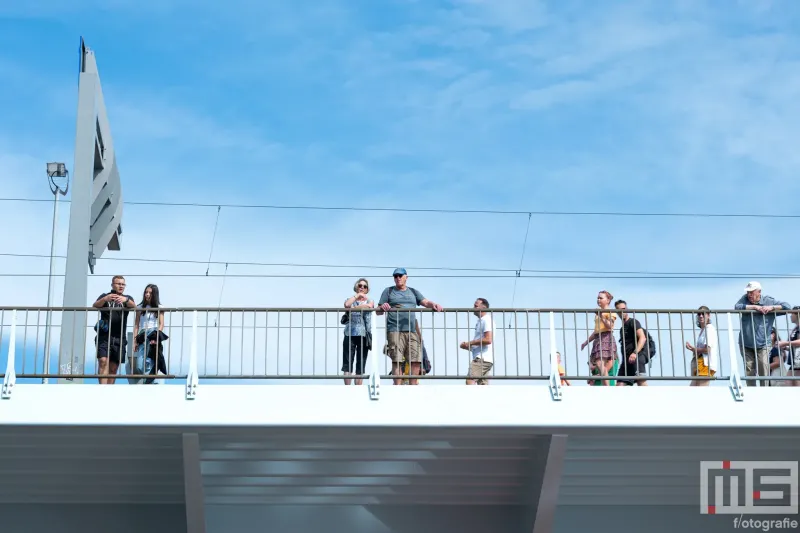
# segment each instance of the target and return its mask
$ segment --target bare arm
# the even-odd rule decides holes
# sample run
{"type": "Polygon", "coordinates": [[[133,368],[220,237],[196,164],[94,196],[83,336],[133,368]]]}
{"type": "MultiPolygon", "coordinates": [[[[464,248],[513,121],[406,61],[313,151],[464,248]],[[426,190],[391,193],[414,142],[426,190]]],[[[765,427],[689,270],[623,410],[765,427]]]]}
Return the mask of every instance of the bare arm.
{"type": "Polygon", "coordinates": [[[421,306],[426,308],[435,310],[436,311],[440,311],[442,310],[442,306],[434,302],[427,299],[423,299],[420,303],[421,306]]]}
{"type": "Polygon", "coordinates": [[[158,324],[159,322],[158,329],[159,331],[163,331],[165,318],[164,320],[164,314],[159,312],[158,315],[158,324]]]}
{"type": "Polygon", "coordinates": [[[480,339],[474,340],[468,342],[468,346],[482,346],[491,345],[493,337],[492,331],[486,331],[480,339]]]}
{"type": "Polygon", "coordinates": [[[136,344],[136,338],[138,334],[139,330],[139,324],[142,313],[141,311],[136,311],[135,316],[133,329],[134,347],[136,344]]]}
{"type": "Polygon", "coordinates": [[[97,308],[102,308],[106,302],[110,301],[112,294],[109,294],[104,296],[97,299],[92,306],[92,307],[97,308]]]}
{"type": "Polygon", "coordinates": [[[641,328],[637,330],[637,339],[636,352],[637,354],[641,353],[644,349],[647,342],[647,338],[644,332],[641,328]]]}

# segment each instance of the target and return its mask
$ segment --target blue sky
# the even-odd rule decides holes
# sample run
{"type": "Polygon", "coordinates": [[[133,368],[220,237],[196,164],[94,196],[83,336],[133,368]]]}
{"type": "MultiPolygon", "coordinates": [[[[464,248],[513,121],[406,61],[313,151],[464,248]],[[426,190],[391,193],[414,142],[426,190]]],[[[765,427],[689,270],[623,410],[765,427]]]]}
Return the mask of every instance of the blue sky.
{"type": "MultiPolygon", "coordinates": [[[[43,171],[46,160],[72,161],[77,87],[77,47],[80,34],[96,52],[126,199],[140,201],[568,211],[797,213],[800,119],[796,98],[800,84],[800,6],[791,1],[549,2],[530,0],[348,0],[295,3],[152,1],[41,1],[0,6],[0,178],[5,196],[49,198],[43,171]]],[[[213,260],[236,261],[516,268],[528,217],[511,216],[240,210],[222,209],[213,260]]],[[[794,244],[798,226],[792,219],[708,219],[533,216],[524,269],[795,273],[800,254],[794,244]]],[[[528,307],[593,307],[596,291],[604,288],[640,307],[731,307],[747,281],[520,279],[515,304],[528,307]]],[[[217,210],[130,206],[125,212],[122,256],[207,260],[217,210]]],[[[157,273],[205,273],[206,265],[162,265],[102,261],[90,283],[90,299],[107,288],[110,274],[124,272],[137,299],[146,281],[158,282],[167,305],[217,305],[221,278],[158,278],[157,273]]],[[[257,306],[338,306],[350,291],[351,280],[227,279],[222,304],[257,306]]],[[[511,305],[513,279],[412,279],[410,283],[446,306],[468,306],[481,295],[497,306],[511,305]]],[[[6,217],[22,230],[0,234],[3,251],[48,254],[51,208],[48,204],[2,204],[6,217]]],[[[45,304],[47,278],[0,279],[7,304],[45,304]]],[[[47,272],[47,260],[0,258],[2,272],[47,272]]],[[[765,292],[796,303],[800,286],[795,280],[764,280],[765,292]]],[[[238,267],[228,273],[324,273],[321,269],[238,267]]],[[[390,283],[388,270],[368,270],[374,289],[390,283]]],[[[60,252],[65,252],[66,208],[62,210],[60,252]]],[[[335,272],[359,275],[353,268],[335,272]]]]}

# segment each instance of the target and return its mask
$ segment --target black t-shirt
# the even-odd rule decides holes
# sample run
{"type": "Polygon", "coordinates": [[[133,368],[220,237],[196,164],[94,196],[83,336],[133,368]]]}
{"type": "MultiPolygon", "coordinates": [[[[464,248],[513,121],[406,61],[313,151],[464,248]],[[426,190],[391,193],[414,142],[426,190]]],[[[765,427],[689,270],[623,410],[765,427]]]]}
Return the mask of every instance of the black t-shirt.
{"type": "MultiPolygon", "coordinates": [[[[126,331],[129,311],[106,311],[100,310],[100,319],[109,330],[102,329],[97,333],[109,335],[112,337],[123,339],[126,331]]],[[[124,308],[126,304],[115,302],[104,302],[104,308],[124,308]]],[[[122,297],[129,301],[134,301],[131,296],[122,294],[122,297]]],[[[106,297],[109,293],[103,293],[98,297],[96,301],[106,297]]]]}
{"type": "MultiPolygon", "coordinates": [[[[628,319],[620,328],[620,344],[626,357],[636,351],[637,345],[637,332],[639,329],[643,329],[640,323],[637,319],[628,319]]],[[[647,351],[647,344],[644,345],[643,351],[647,351]]]]}

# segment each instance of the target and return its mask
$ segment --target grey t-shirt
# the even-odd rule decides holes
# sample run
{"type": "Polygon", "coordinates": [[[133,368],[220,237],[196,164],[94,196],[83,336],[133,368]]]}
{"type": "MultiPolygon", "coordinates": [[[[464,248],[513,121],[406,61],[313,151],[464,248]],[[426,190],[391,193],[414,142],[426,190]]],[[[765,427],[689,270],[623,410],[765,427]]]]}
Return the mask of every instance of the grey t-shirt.
{"type": "MultiPolygon", "coordinates": [[[[408,287],[402,291],[393,286],[385,289],[382,294],[378,303],[378,306],[388,302],[393,308],[416,308],[425,298],[418,290],[408,287]]],[[[387,314],[387,332],[416,332],[416,314],[412,312],[395,312],[389,311],[387,314]]]]}

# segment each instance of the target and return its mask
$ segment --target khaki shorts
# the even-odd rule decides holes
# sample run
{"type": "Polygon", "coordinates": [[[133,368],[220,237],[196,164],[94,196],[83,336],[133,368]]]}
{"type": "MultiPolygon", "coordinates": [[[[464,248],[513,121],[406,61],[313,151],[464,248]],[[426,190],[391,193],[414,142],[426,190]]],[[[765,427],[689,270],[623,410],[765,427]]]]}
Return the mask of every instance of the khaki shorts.
{"type": "Polygon", "coordinates": [[[469,378],[474,380],[479,384],[487,384],[488,380],[486,379],[494,363],[485,361],[481,358],[476,358],[471,361],[469,368],[469,378]]]}
{"type": "Polygon", "coordinates": [[[418,363],[422,363],[422,355],[420,341],[419,337],[416,332],[389,332],[387,335],[387,343],[384,352],[394,363],[400,363],[405,362],[418,363]]]}

